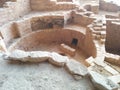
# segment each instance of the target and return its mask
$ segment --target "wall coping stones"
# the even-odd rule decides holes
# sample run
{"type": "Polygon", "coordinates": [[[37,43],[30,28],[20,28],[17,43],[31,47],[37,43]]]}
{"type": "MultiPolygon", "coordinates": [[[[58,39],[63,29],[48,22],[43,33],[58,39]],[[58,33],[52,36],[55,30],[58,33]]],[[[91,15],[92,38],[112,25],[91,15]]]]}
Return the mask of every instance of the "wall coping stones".
{"type": "Polygon", "coordinates": [[[38,62],[45,61],[50,58],[48,57],[50,56],[49,53],[45,52],[40,52],[42,51],[36,52],[38,51],[33,52],[35,51],[31,52],[27,52],[20,50],[16,50],[12,52],[7,56],[8,57],[4,59],[11,60],[13,60],[11,61],[16,60],[24,62],[38,62]]]}
{"type": "Polygon", "coordinates": [[[52,52],[50,56],[51,58],[49,60],[50,63],[55,65],[58,66],[64,66],[64,64],[68,61],[69,61],[68,57],[60,55],[54,52],[52,52]]]}
{"type": "Polygon", "coordinates": [[[59,55],[59,54],[54,52],[38,51],[27,52],[20,50],[16,50],[12,52],[8,55],[7,56],[7,57],[3,59],[12,61],[17,60],[23,62],[38,62],[49,61],[49,63],[53,64],[53,65],[62,67],[66,66],[64,67],[68,69],[66,70],[71,73],[73,75],[81,76],[83,77],[87,75],[88,73],[87,67],[86,67],[80,63],[72,59],[70,59],[66,56],[59,55]]]}
{"type": "Polygon", "coordinates": [[[71,59],[66,56],[59,55],[58,53],[54,52],[39,51],[35,51],[27,52],[20,50],[16,50],[12,52],[8,55],[7,56],[5,59],[3,56],[3,59],[10,61],[19,60],[17,61],[28,62],[37,62],[50,61],[48,62],[56,66],[64,67],[74,78],[74,79],[78,80],[85,77],[90,78],[94,86],[99,90],[118,90],[118,85],[109,79],[103,76],[98,73],[93,71],[89,71],[89,73],[87,67],[83,65],[77,61],[73,59],[71,59]]]}

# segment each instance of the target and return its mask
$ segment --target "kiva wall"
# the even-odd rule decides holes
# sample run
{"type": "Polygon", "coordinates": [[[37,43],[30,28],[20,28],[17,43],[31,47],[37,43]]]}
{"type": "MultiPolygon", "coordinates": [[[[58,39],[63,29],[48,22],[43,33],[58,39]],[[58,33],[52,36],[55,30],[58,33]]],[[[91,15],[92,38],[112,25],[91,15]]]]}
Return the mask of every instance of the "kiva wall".
{"type": "Polygon", "coordinates": [[[19,21],[14,21],[10,23],[8,23],[4,25],[1,27],[0,28],[1,37],[3,37],[3,41],[4,39],[6,45],[14,39],[19,38],[17,37],[21,37],[27,34],[33,32],[31,31],[35,31],[41,29],[47,29],[51,27],[52,28],[57,27],[62,28],[64,27],[64,18],[63,14],[62,16],[58,16],[57,15],[53,16],[44,16],[32,17],[24,19],[18,20],[19,21]],[[51,26],[52,23],[52,27],[51,26]]]}
{"type": "Polygon", "coordinates": [[[15,49],[21,49],[27,51],[33,50],[31,49],[35,47],[36,47],[43,43],[51,44],[56,43],[60,44],[63,43],[64,43],[71,46],[72,41],[74,38],[78,40],[78,42],[76,47],[77,47],[84,51],[84,53],[85,51],[87,55],[90,56],[92,55],[94,58],[96,55],[96,49],[90,34],[92,34],[88,32],[87,35],[85,35],[78,31],[66,29],[60,29],[54,30],[56,29],[52,30],[54,29],[49,29],[47,30],[41,31],[41,30],[34,32],[22,38],[11,46],[9,49],[11,51],[15,49]],[[87,36],[88,34],[88,38],[87,36]]]}
{"type": "Polygon", "coordinates": [[[57,27],[62,28],[64,27],[64,15],[51,15],[53,16],[47,15],[49,16],[44,16],[32,17],[30,21],[31,21],[31,27],[33,31],[35,31],[41,29],[45,29],[57,27]]]}
{"type": "Polygon", "coordinates": [[[31,7],[33,11],[48,11],[61,10],[69,10],[77,8],[75,7],[77,6],[73,3],[71,2],[58,2],[54,0],[30,0],[31,2],[31,7]]]}

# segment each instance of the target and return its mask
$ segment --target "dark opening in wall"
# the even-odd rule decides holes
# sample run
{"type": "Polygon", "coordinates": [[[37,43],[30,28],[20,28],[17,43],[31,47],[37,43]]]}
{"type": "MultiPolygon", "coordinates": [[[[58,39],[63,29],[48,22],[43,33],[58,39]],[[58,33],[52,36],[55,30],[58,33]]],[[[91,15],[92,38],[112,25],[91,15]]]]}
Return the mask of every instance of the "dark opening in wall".
{"type": "Polygon", "coordinates": [[[48,28],[53,28],[53,24],[52,23],[48,23],[48,28]]]}
{"type": "Polygon", "coordinates": [[[77,46],[78,42],[78,39],[74,38],[73,37],[71,44],[75,46],[77,46]]]}

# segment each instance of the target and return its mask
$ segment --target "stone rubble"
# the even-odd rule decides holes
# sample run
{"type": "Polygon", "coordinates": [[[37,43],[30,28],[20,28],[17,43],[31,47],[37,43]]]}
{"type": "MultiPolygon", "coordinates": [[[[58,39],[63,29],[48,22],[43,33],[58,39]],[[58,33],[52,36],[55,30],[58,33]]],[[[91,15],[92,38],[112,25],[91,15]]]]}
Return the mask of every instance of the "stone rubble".
{"type": "Polygon", "coordinates": [[[92,71],[89,72],[90,78],[92,81],[95,87],[99,90],[118,90],[118,85],[113,82],[107,78],[103,76],[96,72],[92,71]]]}
{"type": "Polygon", "coordinates": [[[120,84],[120,75],[116,75],[108,77],[110,80],[117,84],[120,84]]]}
{"type": "Polygon", "coordinates": [[[58,66],[64,66],[67,61],[69,61],[68,57],[67,56],[63,56],[58,54],[54,52],[52,52],[50,56],[51,58],[49,60],[50,63],[55,65],[58,66]]]}
{"type": "Polygon", "coordinates": [[[76,75],[83,77],[87,75],[88,73],[87,67],[86,67],[80,63],[75,60],[70,59],[66,64],[65,67],[71,74],[76,75]]]}

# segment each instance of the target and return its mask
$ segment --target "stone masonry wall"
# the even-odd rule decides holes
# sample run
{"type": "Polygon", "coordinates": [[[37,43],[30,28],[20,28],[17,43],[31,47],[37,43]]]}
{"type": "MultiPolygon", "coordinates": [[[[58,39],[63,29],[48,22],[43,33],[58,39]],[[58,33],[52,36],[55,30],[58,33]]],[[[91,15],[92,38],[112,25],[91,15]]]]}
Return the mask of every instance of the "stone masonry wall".
{"type": "Polygon", "coordinates": [[[27,34],[32,32],[31,24],[30,19],[24,19],[26,20],[21,20],[12,22],[4,25],[1,27],[0,28],[1,37],[2,37],[6,45],[7,45],[13,40],[19,37],[21,37],[27,34]]]}
{"type": "Polygon", "coordinates": [[[57,28],[55,27],[63,28],[64,26],[64,16],[62,15],[56,15],[54,16],[43,16],[33,17],[31,20],[31,26],[33,31],[40,30],[38,29],[42,29],[55,28],[53,27],[57,28]]]}
{"type": "Polygon", "coordinates": [[[107,22],[107,28],[106,33],[107,31],[106,36],[106,41],[105,46],[106,44],[106,50],[111,52],[112,51],[117,51],[115,52],[120,51],[120,22],[116,22],[111,20],[110,22],[110,20],[108,21],[107,22]]]}
{"type": "Polygon", "coordinates": [[[19,18],[24,15],[28,13],[29,13],[30,9],[31,11],[30,4],[29,0],[17,0],[13,2],[7,2],[5,3],[3,8],[0,8],[0,25],[1,25],[12,20],[19,18]]]}
{"type": "Polygon", "coordinates": [[[53,44],[54,43],[60,43],[58,44],[64,43],[71,46],[72,41],[74,38],[78,40],[77,46],[75,47],[77,47],[84,51],[88,56],[92,56],[95,57],[96,55],[96,49],[94,44],[93,41],[91,33],[88,31],[86,35],[82,34],[81,32],[69,29],[45,29],[47,30],[42,30],[36,31],[22,38],[11,46],[9,49],[11,51],[15,49],[21,49],[27,51],[31,51],[32,49],[33,48],[38,46],[43,43],[53,44]]]}
{"type": "Polygon", "coordinates": [[[17,30],[20,37],[27,35],[26,34],[33,32],[32,31],[30,19],[26,19],[24,20],[20,20],[16,22],[14,22],[16,30],[16,32],[17,30]]]}
{"type": "Polygon", "coordinates": [[[72,21],[74,22],[71,22],[82,26],[86,26],[92,23],[95,19],[94,17],[91,17],[91,13],[81,12],[79,13],[75,11],[72,11],[71,14],[71,16],[73,20],[72,21]],[[87,16],[87,14],[88,14],[88,15],[87,16]]]}
{"type": "Polygon", "coordinates": [[[1,33],[4,41],[7,46],[9,44],[7,43],[13,40],[13,39],[19,37],[18,31],[16,30],[14,22],[12,22],[10,23],[5,25],[0,28],[1,33]]]}
{"type": "Polygon", "coordinates": [[[84,44],[85,35],[79,32],[74,30],[60,29],[45,29],[47,30],[42,30],[36,31],[22,38],[17,42],[16,42],[14,46],[11,47],[11,50],[15,49],[15,48],[24,50],[28,51],[27,50],[29,51],[33,48],[38,46],[43,43],[53,44],[54,43],[60,43],[58,44],[64,43],[68,45],[72,45],[71,44],[73,38],[77,38],[78,40],[77,48],[78,47],[83,48],[84,44]]]}
{"type": "Polygon", "coordinates": [[[94,42],[93,41],[92,31],[90,27],[87,27],[85,40],[84,45],[84,50],[87,54],[89,56],[93,56],[95,58],[97,54],[97,50],[94,42]]]}
{"type": "Polygon", "coordinates": [[[32,10],[37,11],[49,11],[62,10],[66,10],[75,9],[76,7],[76,5],[74,3],[70,2],[58,2],[54,0],[31,0],[31,6],[32,10]]]}
{"type": "Polygon", "coordinates": [[[100,0],[100,9],[106,11],[115,12],[120,11],[120,6],[117,5],[113,3],[107,2],[103,0],[100,0]]]}

